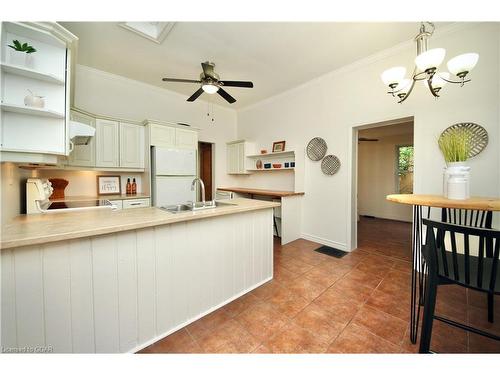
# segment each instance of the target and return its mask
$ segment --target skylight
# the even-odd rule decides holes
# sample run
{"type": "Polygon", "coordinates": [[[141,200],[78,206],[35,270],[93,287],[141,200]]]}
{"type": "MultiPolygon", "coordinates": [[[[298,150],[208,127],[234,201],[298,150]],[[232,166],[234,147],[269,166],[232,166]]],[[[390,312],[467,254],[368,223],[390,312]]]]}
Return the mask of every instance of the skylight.
{"type": "Polygon", "coordinates": [[[161,44],[162,42],[171,30],[175,23],[173,22],[123,22],[118,25],[139,35],[157,43],[161,44]]]}

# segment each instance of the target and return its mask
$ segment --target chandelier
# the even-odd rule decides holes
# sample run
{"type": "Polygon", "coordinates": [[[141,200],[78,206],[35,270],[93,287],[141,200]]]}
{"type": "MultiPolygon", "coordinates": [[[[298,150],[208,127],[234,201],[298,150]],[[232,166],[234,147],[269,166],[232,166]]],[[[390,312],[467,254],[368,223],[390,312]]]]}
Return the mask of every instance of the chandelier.
{"type": "Polygon", "coordinates": [[[429,40],[434,31],[434,24],[430,22],[422,22],[419,33],[415,38],[417,49],[417,55],[415,59],[415,67],[413,71],[412,79],[405,78],[406,72],[406,67],[394,67],[386,70],[382,73],[381,78],[385,85],[389,87],[388,95],[389,94],[398,99],[398,103],[401,103],[409,97],[417,81],[423,81],[434,97],[439,97],[439,93],[444,86],[448,83],[459,84],[462,86],[471,80],[465,77],[476,66],[479,56],[477,53],[467,53],[459,55],[449,60],[447,64],[449,72],[441,71],[437,71],[445,57],[446,52],[444,48],[440,48],[428,49],[429,45],[429,40]],[[450,73],[457,77],[459,80],[450,80],[450,73]],[[426,23],[430,27],[430,32],[426,27],[426,23]]]}

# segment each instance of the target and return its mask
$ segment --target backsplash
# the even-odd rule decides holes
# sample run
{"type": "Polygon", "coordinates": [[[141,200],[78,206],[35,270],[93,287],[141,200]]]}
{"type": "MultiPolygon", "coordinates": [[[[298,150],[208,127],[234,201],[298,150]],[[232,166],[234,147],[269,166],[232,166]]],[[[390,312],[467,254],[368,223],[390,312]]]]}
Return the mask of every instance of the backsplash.
{"type": "Polygon", "coordinates": [[[68,180],[69,183],[65,190],[65,196],[97,196],[97,175],[106,175],[121,176],[121,191],[124,195],[128,177],[132,183],[134,177],[136,180],[138,193],[149,193],[142,190],[142,180],[145,173],[113,172],[83,171],[53,170],[40,170],[38,174],[40,178],[62,178],[68,180]]]}

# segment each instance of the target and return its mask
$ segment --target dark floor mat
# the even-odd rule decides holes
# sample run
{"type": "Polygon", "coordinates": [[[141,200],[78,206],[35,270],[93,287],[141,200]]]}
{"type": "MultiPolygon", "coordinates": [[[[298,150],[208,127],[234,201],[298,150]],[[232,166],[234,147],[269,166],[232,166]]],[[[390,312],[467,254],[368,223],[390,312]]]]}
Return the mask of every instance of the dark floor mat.
{"type": "Polygon", "coordinates": [[[338,258],[342,258],[344,256],[348,254],[349,253],[338,249],[327,246],[322,246],[314,250],[317,252],[331,256],[338,258]]]}

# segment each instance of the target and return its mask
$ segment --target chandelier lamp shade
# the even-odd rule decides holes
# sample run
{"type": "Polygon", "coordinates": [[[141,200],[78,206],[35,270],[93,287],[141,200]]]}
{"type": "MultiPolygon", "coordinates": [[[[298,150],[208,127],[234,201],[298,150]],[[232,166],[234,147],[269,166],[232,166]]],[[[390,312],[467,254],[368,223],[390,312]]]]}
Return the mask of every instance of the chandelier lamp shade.
{"type": "Polygon", "coordinates": [[[422,81],[435,98],[439,97],[439,93],[444,86],[448,83],[463,85],[471,80],[466,78],[477,63],[480,56],[476,53],[465,53],[452,58],[447,63],[448,72],[439,70],[445,59],[446,51],[444,48],[439,48],[429,49],[429,40],[434,31],[434,24],[429,22],[422,22],[419,33],[415,38],[417,49],[417,55],[415,59],[415,65],[411,79],[405,77],[407,71],[405,67],[393,67],[384,71],[380,76],[384,84],[389,87],[388,95],[389,94],[398,99],[398,103],[401,103],[407,99],[411,93],[417,81],[422,81]],[[451,75],[458,77],[451,80],[451,75]],[[430,30],[425,27],[429,26],[430,30]]]}

